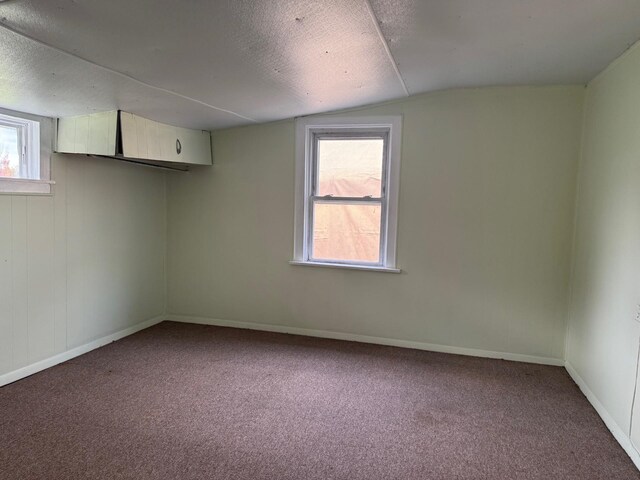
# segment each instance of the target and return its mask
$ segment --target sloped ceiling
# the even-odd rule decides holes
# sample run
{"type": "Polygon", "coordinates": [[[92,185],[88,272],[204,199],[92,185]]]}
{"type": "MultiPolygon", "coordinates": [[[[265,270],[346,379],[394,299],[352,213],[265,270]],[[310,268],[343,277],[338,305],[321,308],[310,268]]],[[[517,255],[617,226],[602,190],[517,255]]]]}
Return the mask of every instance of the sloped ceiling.
{"type": "Polygon", "coordinates": [[[60,116],[121,108],[150,118],[189,127],[211,129],[273,120],[378,102],[432,90],[463,86],[585,83],[640,37],[640,2],[636,0],[394,0],[173,0],[0,0],[0,106],[50,116],[60,116]]]}

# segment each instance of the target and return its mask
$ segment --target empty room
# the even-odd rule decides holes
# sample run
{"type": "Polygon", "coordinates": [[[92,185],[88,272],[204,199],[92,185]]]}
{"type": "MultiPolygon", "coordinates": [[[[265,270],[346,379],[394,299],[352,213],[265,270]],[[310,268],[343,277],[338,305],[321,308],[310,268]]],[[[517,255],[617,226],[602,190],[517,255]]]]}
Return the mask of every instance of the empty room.
{"type": "Polygon", "coordinates": [[[640,0],[0,0],[0,480],[627,480],[640,477],[640,0]]]}

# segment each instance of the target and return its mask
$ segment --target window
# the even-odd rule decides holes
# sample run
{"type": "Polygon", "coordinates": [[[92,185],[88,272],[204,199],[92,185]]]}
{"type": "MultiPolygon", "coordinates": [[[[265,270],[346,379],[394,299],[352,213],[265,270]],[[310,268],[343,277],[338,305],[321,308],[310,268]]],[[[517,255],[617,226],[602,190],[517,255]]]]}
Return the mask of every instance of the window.
{"type": "Polygon", "coordinates": [[[395,262],[401,117],[350,118],[340,119],[323,117],[299,119],[297,125],[296,214],[294,264],[341,267],[398,272],[395,262]]]}
{"type": "Polygon", "coordinates": [[[50,144],[52,132],[50,119],[0,110],[0,193],[45,194],[50,193],[49,158],[51,151],[50,144]]]}

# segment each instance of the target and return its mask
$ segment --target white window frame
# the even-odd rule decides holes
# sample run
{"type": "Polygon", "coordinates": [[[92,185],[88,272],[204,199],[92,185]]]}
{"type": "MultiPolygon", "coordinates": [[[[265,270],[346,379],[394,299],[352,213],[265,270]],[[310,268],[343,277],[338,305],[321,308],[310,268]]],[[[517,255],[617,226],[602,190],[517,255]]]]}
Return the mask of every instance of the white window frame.
{"type": "Polygon", "coordinates": [[[21,158],[19,177],[0,177],[0,194],[41,195],[51,194],[51,185],[55,182],[51,182],[50,169],[50,159],[53,148],[52,144],[54,125],[53,119],[0,108],[0,125],[19,129],[21,158]]]}
{"type": "Polygon", "coordinates": [[[296,120],[296,165],[294,247],[294,258],[290,263],[296,265],[343,268],[399,273],[396,262],[399,187],[402,116],[350,117],[328,117],[304,117],[296,120]],[[383,165],[381,198],[329,198],[325,200],[334,204],[343,201],[350,203],[365,203],[372,202],[381,204],[381,250],[379,263],[372,263],[353,261],[334,261],[316,260],[311,258],[312,246],[312,214],[313,201],[325,201],[313,193],[314,178],[317,167],[316,162],[316,146],[319,138],[359,137],[358,136],[383,138],[385,142],[383,165]]]}

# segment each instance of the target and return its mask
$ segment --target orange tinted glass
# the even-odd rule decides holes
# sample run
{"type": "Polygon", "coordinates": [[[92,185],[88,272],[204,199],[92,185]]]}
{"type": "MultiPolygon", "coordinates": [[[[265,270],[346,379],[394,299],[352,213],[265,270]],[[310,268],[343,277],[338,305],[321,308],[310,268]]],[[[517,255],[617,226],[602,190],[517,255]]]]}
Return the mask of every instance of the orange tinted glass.
{"type": "Polygon", "coordinates": [[[312,258],[318,260],[354,261],[372,263],[380,263],[380,238],[381,204],[352,204],[348,205],[333,203],[315,203],[314,210],[313,247],[312,258]]]}
{"type": "Polygon", "coordinates": [[[318,196],[362,197],[366,196],[381,197],[384,139],[356,139],[318,139],[317,153],[318,165],[316,192],[318,196]]]}

